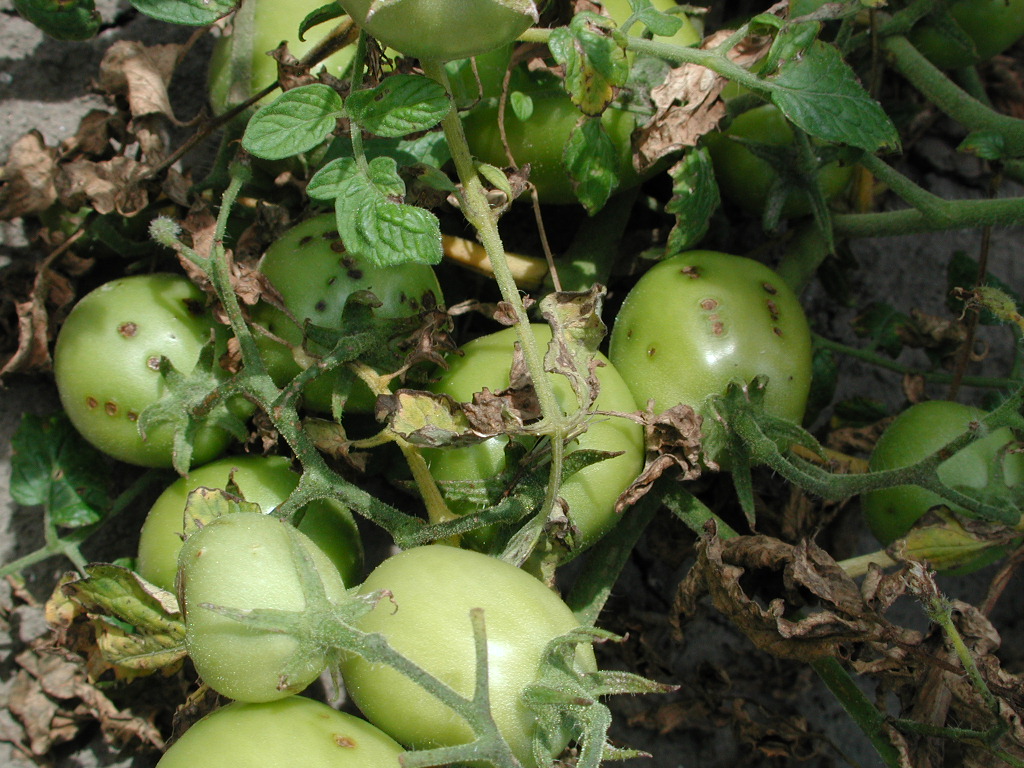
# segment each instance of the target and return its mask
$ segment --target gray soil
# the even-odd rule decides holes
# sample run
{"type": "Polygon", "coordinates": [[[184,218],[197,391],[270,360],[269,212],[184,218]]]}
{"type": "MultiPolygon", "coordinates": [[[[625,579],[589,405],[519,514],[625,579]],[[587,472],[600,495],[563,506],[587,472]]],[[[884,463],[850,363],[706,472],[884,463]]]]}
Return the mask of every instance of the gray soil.
{"type": "MultiPolygon", "coordinates": [[[[654,768],[780,765],[879,765],[873,750],[821,683],[806,669],[753,652],[749,642],[710,607],[686,625],[683,639],[673,638],[663,616],[689,560],[668,561],[649,536],[641,545],[610,604],[616,630],[647,622],[640,642],[627,643],[627,652],[645,660],[646,672],[659,679],[671,679],[692,695],[681,697],[691,703],[716,691],[729,700],[752,700],[765,712],[777,705],[780,714],[793,713],[787,721],[805,729],[803,742],[820,751],[805,762],[778,762],[754,751],[736,736],[723,712],[693,712],[689,719],[640,725],[658,705],[649,699],[630,699],[616,705],[620,718],[614,734],[619,741],[652,752],[653,758],[631,764],[654,768]],[[765,699],[761,678],[787,681],[776,705],[765,699]]],[[[115,41],[184,42],[190,31],[148,20],[124,4],[101,0],[98,7],[109,25],[94,41],[66,44],[48,39],[13,11],[12,0],[0,0],[0,159],[18,136],[36,128],[51,146],[73,133],[81,116],[104,102],[88,88],[104,50],[115,41]]],[[[976,254],[980,235],[975,231],[861,241],[855,244],[857,295],[889,300],[894,306],[944,314],[944,264],[956,249],[976,254]]],[[[53,389],[38,380],[13,380],[0,392],[0,563],[32,550],[40,542],[39,510],[17,506],[9,497],[10,437],[24,412],[47,413],[58,406],[53,389]]],[[[15,678],[13,655],[46,631],[39,609],[22,606],[0,628],[0,766],[15,768],[33,765],[3,740],[11,720],[6,698],[15,678]]],[[[952,152],[947,141],[917,146],[912,161],[926,184],[942,195],[981,195],[980,169],[952,152]]],[[[155,757],[121,753],[93,732],[47,756],[45,764],[62,767],[125,766],[140,768],[154,764],[155,757]]],[[[894,409],[902,404],[898,376],[852,360],[842,361],[840,399],[856,395],[881,399],[894,409]]],[[[993,623],[1004,633],[1003,666],[1018,673],[1022,668],[1024,590],[1018,575],[998,607],[993,623]]],[[[207,43],[198,45],[175,80],[173,93],[178,117],[188,119],[200,108],[207,43]]],[[[1020,257],[1024,228],[994,232],[991,245],[992,271],[1013,287],[1024,288],[1020,257]]],[[[815,285],[806,297],[819,333],[853,343],[851,310],[837,306],[815,285]]],[[[0,223],[0,271],[17,260],[38,257],[21,222],[0,223]]],[[[948,593],[969,602],[982,598],[990,570],[965,579],[944,579],[948,593]]],[[[875,549],[858,531],[855,506],[849,508],[840,524],[847,556],[875,549]]],[[[54,561],[42,564],[26,574],[33,593],[44,596],[68,564],[54,561]]],[[[111,549],[130,552],[130,522],[110,534],[124,537],[111,549]]],[[[990,372],[1006,372],[1008,351],[984,364],[990,372]]],[[[659,531],[669,538],[686,539],[678,528],[666,522],[659,531]]],[[[1010,349],[1005,334],[990,337],[994,349],[1010,349]]],[[[908,621],[917,621],[918,607],[907,605],[908,621]]],[[[0,608],[10,604],[10,594],[0,592],[0,608]]],[[[1005,193],[1022,194],[1022,189],[1008,186],[1005,193]]]]}

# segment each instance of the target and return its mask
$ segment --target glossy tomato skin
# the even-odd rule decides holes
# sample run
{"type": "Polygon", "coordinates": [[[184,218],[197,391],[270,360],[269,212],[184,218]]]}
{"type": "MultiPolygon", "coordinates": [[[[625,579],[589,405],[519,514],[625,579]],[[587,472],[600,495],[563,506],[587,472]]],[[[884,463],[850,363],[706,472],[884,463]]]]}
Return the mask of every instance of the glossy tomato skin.
{"type": "MultiPolygon", "coordinates": [[[[358,621],[360,630],[381,633],[394,648],[465,697],[473,695],[475,655],[470,610],[483,608],[487,639],[491,710],[497,726],[524,768],[535,768],[531,744],[536,725],[532,714],[522,702],[523,688],[535,681],[546,643],[580,625],[560,598],[533,576],[503,561],[475,552],[437,544],[410,549],[388,559],[374,570],[358,591],[365,594],[384,589],[393,594],[358,621]]],[[[386,666],[368,663],[359,657],[346,657],[341,669],[348,693],[368,720],[409,748],[427,748],[461,744],[472,740],[469,727],[422,688],[386,666]]],[[[581,671],[595,671],[596,663],[589,644],[577,648],[576,663],[581,671]]]]}
{"type": "MultiPolygon", "coordinates": [[[[238,35],[226,34],[218,39],[211,55],[208,76],[210,101],[215,113],[220,114],[251,97],[277,80],[277,61],[267,53],[276,49],[282,41],[287,41],[288,51],[297,58],[301,58],[323,40],[334,26],[329,22],[312,28],[301,41],[298,35],[299,25],[307,15],[323,5],[319,0],[290,0],[286,2],[271,0],[246,0],[253,8],[247,10],[253,14],[252,29],[253,35],[245,55],[240,57],[239,64],[245,71],[239,73],[239,82],[234,93],[231,92],[233,47],[245,44],[238,35]]],[[[353,58],[355,46],[346,46],[315,66],[314,72],[324,68],[331,76],[340,77],[353,58]]],[[[272,101],[281,91],[276,90],[255,105],[259,106],[272,101]]]]}
{"type": "Polygon", "coordinates": [[[300,696],[294,696],[281,700],[263,703],[234,702],[207,715],[189,728],[165,753],[158,764],[158,768],[323,768],[400,768],[399,758],[404,751],[399,744],[375,727],[356,717],[337,711],[325,704],[300,696]]]}
{"type": "Polygon", "coordinates": [[[954,42],[950,43],[938,28],[925,22],[914,26],[907,38],[936,66],[945,69],[961,68],[985,61],[1006,50],[1024,35],[1024,0],[959,0],[949,6],[949,13],[973,43],[977,53],[976,59],[954,42]]]}
{"type": "Polygon", "coordinates": [[[393,5],[379,5],[371,16],[366,18],[374,0],[339,0],[339,4],[352,16],[353,20],[384,45],[408,56],[444,62],[478,55],[510,43],[537,21],[536,16],[529,12],[521,12],[492,0],[409,0],[393,5]]]}
{"type": "MultiPolygon", "coordinates": [[[[256,336],[268,370],[278,386],[282,386],[315,361],[313,356],[305,354],[302,348],[304,320],[328,328],[342,328],[345,303],[356,291],[371,291],[382,304],[372,312],[383,319],[414,316],[432,302],[436,306],[443,306],[442,290],[431,267],[424,264],[377,267],[347,253],[341,244],[333,214],[322,214],[292,227],[266,251],[260,263],[260,270],[278,291],[297,323],[268,303],[260,303],[251,313],[254,321],[294,346],[293,350],[263,335],[256,336]]],[[[375,399],[368,388],[347,370],[338,370],[316,378],[303,389],[303,405],[311,410],[330,413],[333,388],[348,396],[347,410],[371,412],[375,399]]],[[[327,350],[311,344],[309,348],[314,354],[324,354],[327,350]]],[[[395,369],[402,363],[396,351],[395,369]]]]}
{"type": "MultiPolygon", "coordinates": [[[[231,478],[246,501],[258,504],[264,513],[270,513],[289,496],[299,482],[299,475],[291,470],[289,460],[279,456],[239,456],[220,459],[190,471],[188,475],[175,481],[157,498],[149,512],[141,530],[136,568],[139,574],[148,581],[169,591],[174,589],[179,554],[182,544],[184,509],[190,492],[201,487],[224,489],[231,478]]],[[[356,524],[350,511],[337,501],[321,499],[307,505],[299,527],[334,563],[346,585],[356,585],[361,574],[362,548],[356,524]]]]}
{"type": "Polygon", "coordinates": [[[700,250],[681,253],[660,262],[644,274],[627,296],[617,316],[610,339],[610,359],[627,382],[638,404],[653,400],[656,413],[681,403],[700,411],[708,396],[723,393],[733,378],[747,382],[760,374],[769,377],[764,401],[769,413],[799,423],[804,415],[811,379],[811,339],[807,320],[797,297],[775,272],[757,261],[724,253],[700,250]]]}
{"type": "MultiPolygon", "coordinates": [[[[623,418],[595,418],[584,434],[566,450],[587,449],[622,452],[619,456],[592,464],[564,479],[559,494],[568,504],[570,519],[579,532],[575,548],[564,552],[561,559],[569,560],[603,537],[619,520],[614,508],[616,500],[642,470],[644,461],[643,429],[636,423],[623,418]]],[[[515,329],[509,328],[471,341],[462,347],[463,356],[450,358],[449,367],[432,389],[467,403],[485,387],[494,392],[508,387],[511,357],[516,339],[515,329]]],[[[433,477],[442,481],[491,478],[504,470],[506,438],[497,437],[476,445],[450,449],[431,449],[424,452],[433,477]]],[[[606,365],[597,369],[601,389],[596,405],[598,409],[628,413],[636,410],[636,404],[625,381],[602,354],[597,358],[606,365]]],[[[573,407],[576,401],[566,377],[551,374],[557,400],[566,408],[573,407]]],[[[550,341],[551,331],[547,325],[532,325],[533,331],[542,348],[550,341]]],[[[476,510],[470,503],[453,504],[453,510],[461,514],[476,510]]],[[[491,543],[486,530],[478,539],[470,538],[483,548],[491,543]]]]}
{"type": "MultiPolygon", "coordinates": [[[[72,423],[87,440],[104,452],[124,462],[149,467],[168,467],[172,466],[173,432],[167,423],[149,429],[144,440],[138,428],[138,416],[167,393],[167,385],[159,369],[161,357],[166,357],[180,373],[188,374],[196,366],[202,346],[209,341],[215,325],[202,292],[184,277],[176,274],[151,274],[121,278],[102,285],[82,298],[71,311],[60,331],[54,351],[54,371],[61,402],[72,423]]],[[[193,462],[199,464],[211,460],[224,450],[232,438],[220,428],[200,427],[193,443],[193,462]]],[[[238,414],[248,410],[240,405],[238,414]]]]}
{"type": "MultiPolygon", "coordinates": [[[[892,469],[910,465],[930,455],[969,429],[971,423],[983,417],[984,411],[963,404],[946,401],[925,401],[908,407],[891,423],[877,443],[869,462],[871,471],[892,469]]],[[[932,507],[947,504],[939,495],[917,486],[897,486],[863,494],[861,498],[862,511],[871,533],[882,543],[888,544],[908,533],[916,521],[932,507]]],[[[938,469],[938,476],[946,485],[980,489],[990,486],[1000,450],[1014,439],[1012,432],[1005,426],[975,441],[942,463],[938,469]]],[[[1018,486],[1024,479],[1024,454],[1012,453],[1002,457],[1004,480],[1009,487],[1018,486]]]]}
{"type": "MultiPolygon", "coordinates": [[[[689,47],[701,42],[701,34],[688,15],[677,15],[683,22],[676,32],[670,36],[653,36],[652,39],[658,42],[662,42],[689,47]]],[[[628,0],[601,0],[601,4],[609,16],[620,26],[633,13],[628,0]]],[[[653,0],[652,4],[656,10],[665,12],[679,6],[674,0],[653,0]]],[[[636,25],[630,31],[633,35],[637,34],[641,27],[636,25]]]]}
{"type": "MultiPolygon", "coordinates": [[[[737,116],[724,131],[709,133],[703,140],[711,155],[717,182],[722,195],[753,215],[762,215],[771,188],[778,177],[776,170],[765,160],[757,156],[746,147],[730,138],[735,137],[764,144],[784,146],[793,144],[794,136],[791,127],[777,107],[765,104],[746,111],[737,116]]],[[[821,168],[818,176],[825,200],[834,199],[849,186],[853,173],[853,166],[832,162],[821,168]]],[[[798,192],[789,194],[782,208],[781,215],[785,218],[804,216],[811,213],[810,203],[805,195],[798,192]]]]}
{"type": "Polygon", "coordinates": [[[339,603],[345,598],[345,586],[333,562],[304,534],[276,517],[255,513],[236,512],[217,518],[186,538],[179,555],[179,593],[186,624],[185,646],[201,679],[220,694],[239,701],[256,702],[272,701],[304,690],[325,668],[328,660],[324,649],[305,647],[293,634],[257,630],[204,606],[208,604],[238,610],[269,609],[300,612],[307,608],[301,573],[292,547],[300,547],[310,558],[328,599],[339,603]]]}

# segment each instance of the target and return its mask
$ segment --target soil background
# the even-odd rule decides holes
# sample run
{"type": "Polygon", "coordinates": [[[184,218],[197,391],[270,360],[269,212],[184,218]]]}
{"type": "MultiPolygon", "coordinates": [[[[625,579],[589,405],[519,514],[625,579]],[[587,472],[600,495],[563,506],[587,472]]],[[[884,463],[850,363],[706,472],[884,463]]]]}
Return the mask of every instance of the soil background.
{"type": "MultiPolygon", "coordinates": [[[[622,646],[602,650],[609,665],[621,665],[681,686],[679,693],[615,701],[617,742],[651,751],[652,757],[629,764],[653,768],[709,768],[747,766],[872,766],[881,764],[864,738],[809,668],[763,655],[709,606],[675,634],[667,618],[677,583],[691,563],[693,537],[676,520],[658,519],[641,542],[605,612],[607,627],[630,635],[622,646]]],[[[104,50],[119,39],[150,43],[185,42],[192,30],[155,22],[121,3],[102,0],[97,4],[107,26],[95,40],[78,43],[52,41],[15,13],[11,0],[0,0],[0,159],[19,136],[35,128],[51,146],[73,133],[81,117],[104,102],[89,89],[104,50]]],[[[898,308],[946,315],[944,268],[954,250],[976,254],[982,236],[976,231],[858,241],[851,246],[856,268],[849,274],[856,296],[888,301],[898,308]]],[[[0,392],[0,563],[34,549],[42,541],[38,509],[18,507],[9,496],[10,438],[24,412],[47,413],[58,407],[55,391],[45,379],[14,378],[0,392]]],[[[7,705],[11,689],[19,682],[16,655],[47,630],[39,607],[14,603],[6,584],[0,588],[0,705],[0,767],[23,768],[34,763],[9,742],[23,738],[7,705]]],[[[923,184],[942,196],[984,196],[986,177],[979,163],[954,153],[956,130],[939,122],[937,132],[911,147],[901,163],[923,184]]],[[[73,740],[36,759],[59,768],[109,766],[148,768],[158,757],[105,743],[97,728],[86,728],[73,740]]],[[[844,358],[836,401],[857,395],[881,400],[895,410],[905,402],[898,375],[844,358]]],[[[1002,665],[1013,673],[1024,669],[1024,587],[1018,574],[991,617],[1003,636],[1002,665]]],[[[195,44],[172,85],[176,117],[186,121],[201,109],[210,39],[195,44]]],[[[814,284],[804,296],[817,332],[836,340],[855,343],[851,323],[854,313],[814,284]]],[[[1024,290],[1024,228],[994,231],[990,246],[992,271],[1016,290],[1024,290]]],[[[863,535],[855,503],[842,509],[826,535],[837,559],[877,548],[863,535]]],[[[132,553],[145,507],[121,517],[88,555],[98,560],[132,553]]],[[[0,271],[23,259],[39,260],[39,250],[21,221],[0,222],[0,271]]],[[[942,585],[950,595],[971,603],[983,599],[992,568],[965,578],[942,577],[942,585]]],[[[26,572],[28,590],[42,600],[68,565],[53,559],[26,572]]],[[[973,373],[1006,373],[1012,347],[1005,330],[988,333],[994,354],[973,373]]],[[[909,624],[926,625],[920,608],[909,603],[896,608],[909,624]]],[[[1022,188],[1006,183],[1001,194],[1023,194],[1022,188]]]]}

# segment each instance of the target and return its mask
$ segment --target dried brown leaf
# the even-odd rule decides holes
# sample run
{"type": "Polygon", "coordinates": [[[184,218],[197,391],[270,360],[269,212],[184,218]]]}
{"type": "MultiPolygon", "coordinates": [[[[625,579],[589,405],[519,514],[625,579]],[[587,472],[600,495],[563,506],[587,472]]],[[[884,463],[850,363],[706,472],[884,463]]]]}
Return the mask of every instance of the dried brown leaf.
{"type": "Polygon", "coordinates": [[[128,218],[140,212],[149,203],[149,193],[145,186],[148,166],[131,158],[115,157],[110,160],[97,162],[81,159],[62,165],[60,174],[57,178],[57,188],[61,204],[71,211],[87,205],[95,209],[97,213],[104,214],[115,212],[128,218]]]}
{"type": "Polygon", "coordinates": [[[98,79],[99,88],[112,95],[124,95],[127,99],[130,112],[133,118],[154,114],[159,114],[180,125],[174,116],[167,89],[182,49],[182,45],[170,44],[146,46],[138,42],[121,40],[114,43],[106,52],[100,64],[98,79]]]}
{"type": "Polygon", "coordinates": [[[112,150],[111,140],[115,135],[123,136],[125,126],[120,116],[103,110],[92,109],[80,121],[74,136],[61,142],[61,154],[66,159],[83,155],[90,159],[101,159],[112,150]]]}
{"type": "Polygon", "coordinates": [[[7,220],[22,216],[38,214],[50,207],[57,199],[55,180],[57,172],[57,151],[47,146],[41,133],[33,130],[17,139],[10,149],[6,163],[0,172],[0,219],[7,220]]]}

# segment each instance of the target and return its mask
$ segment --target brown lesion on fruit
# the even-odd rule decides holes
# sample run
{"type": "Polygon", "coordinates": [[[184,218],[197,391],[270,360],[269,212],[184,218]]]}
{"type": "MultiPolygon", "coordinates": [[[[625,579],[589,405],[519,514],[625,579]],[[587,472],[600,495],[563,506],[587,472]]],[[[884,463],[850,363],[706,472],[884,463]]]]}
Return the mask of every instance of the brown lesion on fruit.
{"type": "Polygon", "coordinates": [[[339,238],[335,240],[331,241],[329,248],[336,253],[345,253],[345,248],[343,244],[339,238]]]}
{"type": "Polygon", "coordinates": [[[698,279],[701,275],[701,271],[699,267],[695,265],[688,265],[680,268],[680,274],[684,275],[692,279],[698,279]]]}
{"type": "Polygon", "coordinates": [[[199,301],[195,299],[187,298],[182,301],[188,312],[195,317],[203,317],[206,313],[205,306],[199,301]]]}
{"type": "Polygon", "coordinates": [[[717,309],[719,303],[716,299],[708,297],[710,298],[705,298],[700,301],[700,306],[703,310],[708,311],[712,311],[717,309]]]}
{"type": "Polygon", "coordinates": [[[775,335],[780,337],[784,335],[783,334],[782,330],[778,326],[774,326],[772,330],[775,335]]]}
{"type": "Polygon", "coordinates": [[[160,363],[161,359],[159,355],[155,355],[148,358],[146,362],[146,367],[154,371],[160,371],[160,363]]]}
{"type": "Polygon", "coordinates": [[[127,419],[131,422],[135,422],[139,419],[139,414],[133,411],[127,411],[127,419]]]}
{"type": "Polygon", "coordinates": [[[762,284],[762,288],[768,293],[775,296],[778,292],[777,288],[771,283],[766,282],[762,284]]]}
{"type": "Polygon", "coordinates": [[[137,334],[138,330],[137,324],[131,321],[126,321],[118,326],[117,333],[124,338],[132,338],[137,334]]]}
{"type": "Polygon", "coordinates": [[[334,734],[333,739],[336,745],[343,748],[353,748],[357,747],[357,742],[353,739],[351,737],[340,734],[334,734]]]}
{"type": "Polygon", "coordinates": [[[308,245],[314,239],[312,235],[308,235],[301,238],[300,239],[298,244],[300,247],[304,247],[308,245]]]}
{"type": "Polygon", "coordinates": [[[726,332],[726,328],[724,322],[719,315],[713,314],[708,318],[711,326],[711,331],[714,336],[723,336],[726,332]]]}
{"type": "Polygon", "coordinates": [[[87,407],[91,409],[98,407],[99,403],[97,399],[91,396],[87,396],[86,401],[87,407]]]}
{"type": "Polygon", "coordinates": [[[317,301],[314,307],[317,312],[322,313],[326,311],[327,305],[326,301],[321,299],[322,300],[317,301]]]}
{"type": "Polygon", "coordinates": [[[648,348],[647,353],[648,357],[652,357],[654,356],[656,352],[656,348],[654,346],[650,346],[652,347],[648,348]]]}
{"type": "Polygon", "coordinates": [[[115,402],[111,401],[107,401],[104,405],[104,409],[108,416],[116,416],[118,413],[118,406],[115,402]]]}
{"type": "Polygon", "coordinates": [[[321,235],[324,240],[331,241],[340,241],[340,235],[339,231],[335,230],[330,230],[325,232],[321,235]]]}
{"type": "Polygon", "coordinates": [[[769,299],[766,303],[767,308],[771,317],[772,321],[776,321],[779,319],[780,313],[778,306],[773,300],[769,299]]]}

